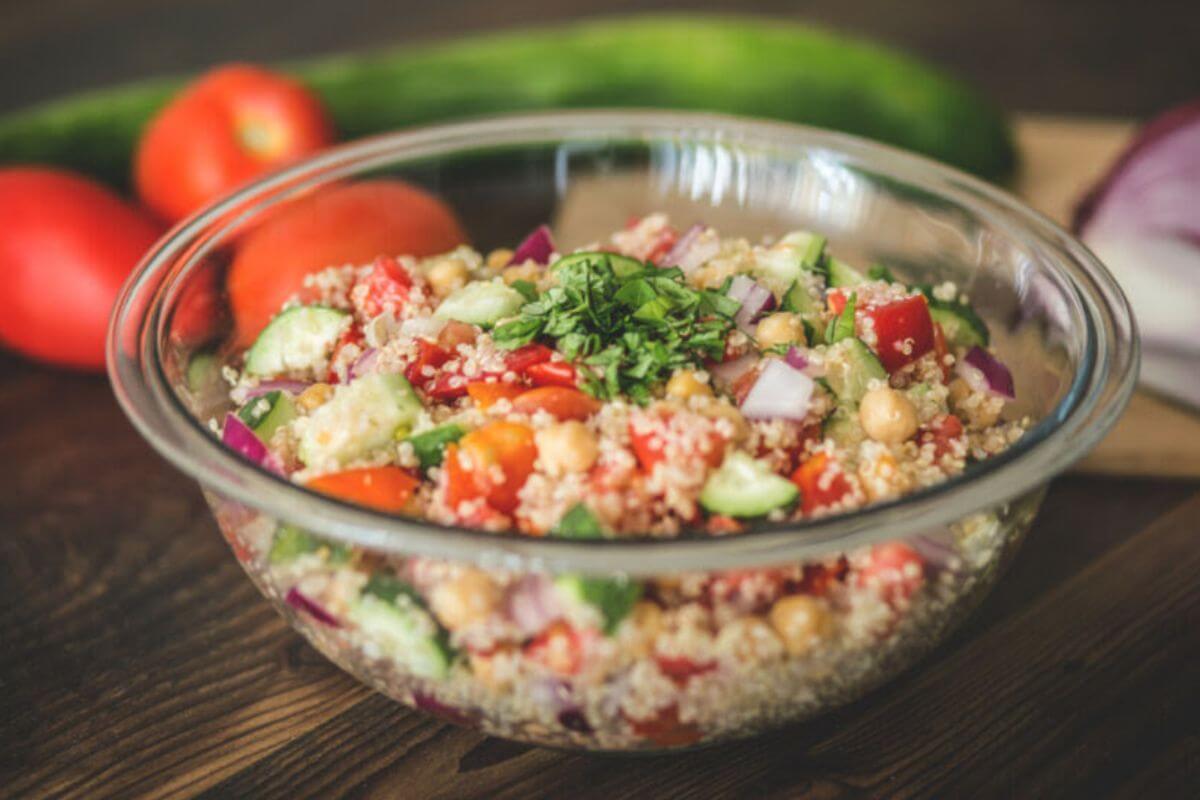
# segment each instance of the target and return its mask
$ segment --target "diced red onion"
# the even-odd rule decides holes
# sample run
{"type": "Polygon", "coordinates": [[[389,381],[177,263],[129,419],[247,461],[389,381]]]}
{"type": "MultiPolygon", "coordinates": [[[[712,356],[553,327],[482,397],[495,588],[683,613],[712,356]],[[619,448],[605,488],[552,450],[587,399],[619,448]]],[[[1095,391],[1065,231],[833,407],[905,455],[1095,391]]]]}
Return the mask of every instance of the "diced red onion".
{"type": "Polygon", "coordinates": [[[1014,384],[1011,372],[1000,362],[986,350],[978,346],[973,346],[966,354],[961,362],[957,365],[956,370],[972,389],[1011,399],[1015,398],[1014,384]]]}
{"type": "Polygon", "coordinates": [[[222,436],[222,443],[227,447],[253,463],[278,474],[284,474],[284,470],[278,458],[271,453],[259,437],[235,413],[227,413],[222,436]]]}
{"type": "Polygon", "coordinates": [[[470,712],[446,704],[429,694],[421,691],[413,691],[413,705],[422,710],[447,720],[453,723],[465,726],[474,726],[476,717],[470,712]]]}
{"type": "Polygon", "coordinates": [[[244,392],[247,400],[262,396],[274,391],[283,391],[293,395],[299,394],[312,385],[310,382],[282,379],[265,380],[244,392]]]}
{"type": "Polygon", "coordinates": [[[785,356],[785,361],[794,369],[803,371],[808,367],[809,363],[807,358],[801,350],[794,346],[790,346],[785,356]]]}
{"type": "Polygon", "coordinates": [[[340,627],[339,621],[322,606],[295,587],[291,587],[285,597],[285,601],[295,609],[305,612],[319,622],[331,627],[340,627]]]}
{"type": "Polygon", "coordinates": [[[547,577],[539,575],[527,575],[509,589],[506,599],[506,614],[525,636],[532,636],[538,634],[552,622],[562,616],[562,609],[552,583],[547,577]]]}
{"type": "Polygon", "coordinates": [[[754,324],[763,313],[774,307],[775,302],[774,297],[770,290],[760,285],[745,275],[736,275],[732,280],[727,295],[742,304],[735,317],[735,321],[739,329],[751,336],[754,336],[754,324]]]}
{"type": "Polygon", "coordinates": [[[715,365],[708,370],[713,379],[724,387],[730,386],[740,377],[755,366],[761,358],[755,353],[748,353],[737,358],[715,365]]]}
{"type": "Polygon", "coordinates": [[[447,320],[430,316],[426,317],[416,317],[404,320],[400,325],[400,335],[412,338],[422,338],[436,339],[444,327],[448,324],[447,320]]]}
{"type": "Polygon", "coordinates": [[[953,543],[943,536],[931,535],[917,535],[904,540],[921,556],[927,567],[937,571],[960,568],[962,561],[953,543]]]}
{"type": "Polygon", "coordinates": [[[557,716],[558,722],[565,728],[572,731],[583,734],[590,734],[594,732],[593,728],[582,709],[576,706],[571,706],[561,710],[557,716]]]}
{"type": "Polygon", "coordinates": [[[557,250],[549,227],[543,224],[539,226],[520,243],[514,252],[509,264],[521,264],[531,260],[542,265],[548,264],[551,256],[557,250]]]}
{"type": "Polygon", "coordinates": [[[695,223],[677,241],[670,251],[659,262],[660,267],[677,267],[689,275],[720,252],[720,241],[714,236],[706,236],[707,226],[695,223]]]}
{"type": "Polygon", "coordinates": [[[350,380],[356,379],[372,372],[375,365],[379,357],[379,351],[375,348],[368,348],[353,362],[349,368],[348,373],[350,380]]]}
{"type": "Polygon", "coordinates": [[[746,418],[759,420],[784,419],[803,421],[807,415],[815,384],[812,378],[779,359],[768,358],[760,374],[741,405],[741,411],[746,418]]]}

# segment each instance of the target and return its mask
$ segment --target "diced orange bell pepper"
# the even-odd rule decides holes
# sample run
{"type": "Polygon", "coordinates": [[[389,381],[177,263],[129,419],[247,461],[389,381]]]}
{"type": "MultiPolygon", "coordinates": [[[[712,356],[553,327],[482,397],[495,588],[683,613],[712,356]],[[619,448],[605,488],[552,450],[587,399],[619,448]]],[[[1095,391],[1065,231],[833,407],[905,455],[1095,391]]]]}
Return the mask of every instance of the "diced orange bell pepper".
{"type": "Polygon", "coordinates": [[[347,501],[385,512],[399,512],[405,509],[419,484],[419,480],[402,468],[393,465],[345,470],[320,476],[308,482],[308,488],[347,501]]]}
{"type": "Polygon", "coordinates": [[[481,381],[476,381],[467,384],[467,393],[479,409],[486,409],[503,399],[512,401],[527,391],[527,387],[517,385],[509,383],[481,381]]]}
{"type": "Polygon", "coordinates": [[[600,410],[600,403],[580,390],[561,386],[544,386],[524,391],[513,401],[513,409],[519,412],[531,414],[537,411],[545,411],[560,420],[586,420],[600,410]]]}

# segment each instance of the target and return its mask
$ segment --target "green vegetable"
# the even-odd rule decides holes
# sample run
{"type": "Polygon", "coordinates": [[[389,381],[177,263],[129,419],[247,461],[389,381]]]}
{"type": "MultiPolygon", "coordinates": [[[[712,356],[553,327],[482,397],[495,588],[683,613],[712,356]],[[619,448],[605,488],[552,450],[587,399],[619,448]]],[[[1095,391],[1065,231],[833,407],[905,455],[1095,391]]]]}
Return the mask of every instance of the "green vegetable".
{"type": "Polygon", "coordinates": [[[350,619],[386,653],[404,665],[416,676],[430,678],[445,678],[456,654],[449,640],[449,635],[428,610],[418,592],[406,582],[388,573],[378,572],[371,576],[350,612],[350,619]]]}
{"type": "Polygon", "coordinates": [[[953,300],[941,300],[934,296],[933,287],[929,284],[917,284],[914,288],[920,291],[926,298],[929,305],[931,317],[934,322],[941,324],[948,343],[955,346],[966,348],[977,345],[983,347],[989,345],[990,335],[987,326],[970,305],[953,300]]]}
{"type": "Polygon", "coordinates": [[[727,456],[721,466],[708,477],[699,498],[702,506],[711,512],[737,517],[758,517],[794,502],[798,495],[798,489],[792,482],[776,474],[763,462],[741,452],[734,452],[727,456]]]}
{"type": "Polygon", "coordinates": [[[865,438],[865,433],[862,428],[857,411],[853,406],[845,405],[838,405],[823,423],[823,436],[830,438],[840,447],[857,447],[865,438]]]}
{"type": "Polygon", "coordinates": [[[650,400],[652,386],[666,380],[677,368],[697,366],[705,359],[718,359],[723,355],[726,335],[732,329],[739,304],[720,291],[694,289],[686,284],[682,272],[676,268],[662,269],[619,256],[600,252],[574,254],[553,265],[558,284],[544,292],[536,302],[524,305],[519,316],[497,327],[492,336],[501,347],[516,348],[538,338],[550,339],[569,361],[580,361],[594,369],[581,370],[583,390],[602,399],[624,394],[641,403],[650,400]]]}
{"type": "Polygon", "coordinates": [[[337,341],[352,320],[347,312],[328,307],[314,305],[288,308],[276,315],[262,331],[246,353],[245,373],[258,376],[271,376],[314,369],[325,362],[337,341]]]}
{"type": "Polygon", "coordinates": [[[442,463],[447,445],[457,441],[466,434],[467,430],[458,424],[448,423],[409,437],[407,441],[411,444],[419,461],[421,470],[427,470],[442,463]]]}
{"type": "Polygon", "coordinates": [[[275,564],[287,563],[302,555],[325,549],[327,553],[327,560],[332,564],[342,564],[349,560],[350,549],[345,545],[328,542],[315,536],[300,528],[285,523],[276,530],[268,556],[270,563],[275,564]]]}
{"type": "Polygon", "coordinates": [[[829,258],[828,262],[829,266],[829,286],[836,288],[852,287],[867,282],[867,277],[845,263],[835,258],[829,258]]]}
{"type": "Polygon", "coordinates": [[[187,365],[185,379],[188,390],[194,395],[203,395],[220,383],[221,363],[213,353],[201,352],[192,356],[187,365]]]}
{"type": "Polygon", "coordinates": [[[592,512],[583,503],[577,503],[566,512],[552,531],[553,535],[570,539],[590,539],[603,538],[604,532],[602,525],[592,512]]]}
{"type": "Polygon", "coordinates": [[[441,302],[432,315],[436,318],[453,320],[488,327],[503,319],[514,315],[527,302],[525,297],[521,292],[507,286],[500,278],[489,281],[474,281],[453,292],[441,302]]]}
{"type": "Polygon", "coordinates": [[[857,299],[857,293],[852,293],[848,299],[841,313],[829,323],[825,333],[826,344],[834,344],[845,339],[853,337],[855,333],[855,318],[857,299]]]}
{"type": "Polygon", "coordinates": [[[891,271],[889,268],[881,264],[875,264],[868,268],[867,277],[871,280],[876,281],[881,280],[890,284],[900,282],[891,271]]]}
{"type": "Polygon", "coordinates": [[[840,402],[855,407],[867,391],[871,380],[887,380],[888,373],[874,353],[860,339],[852,338],[841,341],[835,350],[831,350],[826,357],[826,379],[829,386],[840,402]]]}
{"type": "Polygon", "coordinates": [[[641,583],[622,578],[597,578],[572,575],[565,575],[555,579],[555,588],[572,601],[593,606],[599,611],[604,620],[603,631],[609,635],[615,632],[620,623],[629,613],[642,594],[643,588],[641,583]]]}
{"type": "MultiPolygon", "coordinates": [[[[611,106],[695,109],[793,121],[855,133],[920,152],[987,177],[1004,177],[1015,163],[1011,136],[997,108],[970,88],[919,61],[887,49],[813,27],[765,19],[676,15],[593,21],[539,29],[469,37],[426,46],[407,45],[392,52],[346,56],[293,65],[292,71],[314,88],[327,105],[341,134],[351,138],[418,124],[522,110],[611,106]]],[[[78,169],[118,185],[128,184],[133,147],[144,124],[182,85],[181,79],[162,79],[87,93],[40,105],[0,120],[0,161],[55,164],[78,169]]]]}
{"type": "Polygon", "coordinates": [[[239,417],[262,441],[269,441],[277,429],[293,420],[296,415],[295,405],[289,393],[276,390],[250,400],[237,412],[239,417]]]}
{"type": "Polygon", "coordinates": [[[399,432],[406,433],[416,420],[422,409],[420,401],[410,384],[402,375],[375,373],[338,386],[332,398],[309,416],[307,425],[301,435],[298,450],[301,459],[307,466],[328,461],[345,464],[393,441],[399,432]]]}

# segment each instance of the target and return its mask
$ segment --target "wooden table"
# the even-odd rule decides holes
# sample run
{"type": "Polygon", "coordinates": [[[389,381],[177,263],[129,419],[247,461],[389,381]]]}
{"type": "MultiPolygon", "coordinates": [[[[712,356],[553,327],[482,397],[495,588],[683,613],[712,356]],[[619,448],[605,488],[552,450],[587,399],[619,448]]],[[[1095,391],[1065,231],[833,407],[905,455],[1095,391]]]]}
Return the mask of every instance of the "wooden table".
{"type": "MultiPolygon", "coordinates": [[[[102,379],[61,374],[0,355],[0,530],[0,796],[27,796],[416,797],[647,797],[1064,796],[1193,797],[1200,793],[1200,545],[1200,419],[1148,397],[1140,397],[1120,429],[1080,470],[1055,481],[1028,543],[1005,580],[967,626],[916,669],[846,709],[762,738],[690,754],[619,760],[545,750],[499,741],[414,713],[364,688],[319,657],[258,595],[226,549],[194,484],[159,459],[127,425],[102,379]]],[[[1026,119],[1019,128],[1028,167],[1020,188],[1055,216],[1122,140],[1125,126],[1026,119]]]]}

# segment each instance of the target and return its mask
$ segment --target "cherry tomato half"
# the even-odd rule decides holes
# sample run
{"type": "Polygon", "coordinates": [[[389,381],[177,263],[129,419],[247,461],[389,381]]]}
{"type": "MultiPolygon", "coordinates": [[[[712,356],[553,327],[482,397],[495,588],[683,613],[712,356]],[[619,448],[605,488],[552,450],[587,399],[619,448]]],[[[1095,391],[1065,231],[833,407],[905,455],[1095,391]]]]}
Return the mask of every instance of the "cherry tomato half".
{"type": "Polygon", "coordinates": [[[161,233],[161,226],[105,188],[85,178],[63,171],[31,167],[0,170],[0,312],[0,341],[26,355],[60,365],[95,370],[103,370],[105,337],[112,305],[124,280],[161,233]]]}
{"type": "Polygon", "coordinates": [[[510,515],[519,505],[518,493],[533,470],[537,452],[532,429],[522,424],[496,420],[467,434],[458,443],[447,448],[447,502],[453,509],[462,502],[482,498],[494,509],[510,515]]]}
{"type": "Polygon", "coordinates": [[[135,184],[142,201],[165,220],[176,222],[251,179],[274,168],[329,146],[335,140],[332,121],[318,97],[295,79],[253,66],[240,64],[216,68],[182,90],[148,123],[135,152],[135,184]]]}

